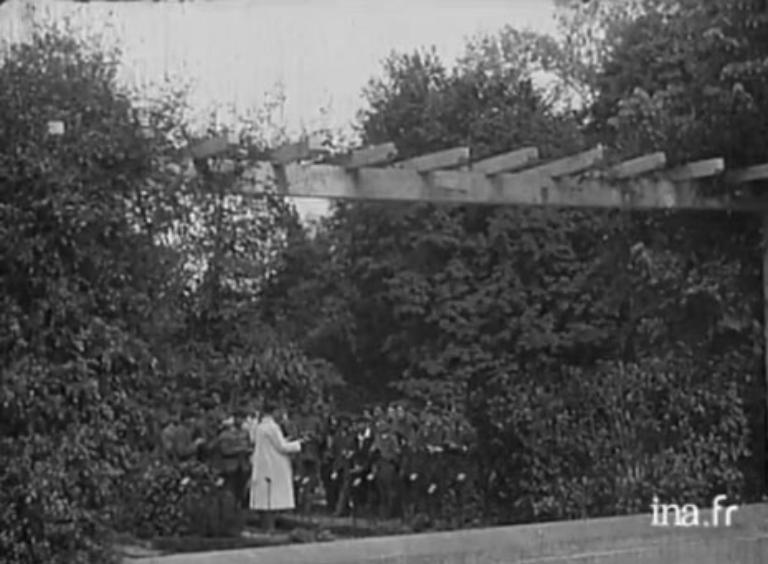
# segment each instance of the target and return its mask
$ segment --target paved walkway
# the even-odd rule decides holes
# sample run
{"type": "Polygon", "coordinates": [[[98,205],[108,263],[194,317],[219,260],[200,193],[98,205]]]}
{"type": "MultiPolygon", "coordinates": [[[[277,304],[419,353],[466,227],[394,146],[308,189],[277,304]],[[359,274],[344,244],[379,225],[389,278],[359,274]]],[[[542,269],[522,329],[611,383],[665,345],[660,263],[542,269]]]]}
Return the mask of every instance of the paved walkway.
{"type": "MultiPolygon", "coordinates": [[[[125,560],[134,564],[385,564],[563,564],[572,562],[582,564],[684,564],[768,564],[768,503],[741,507],[735,514],[732,527],[683,529],[651,527],[649,515],[438,533],[329,542],[254,549],[179,555],[125,560]]],[[[702,520],[709,519],[708,512],[702,512],[702,520]]]]}

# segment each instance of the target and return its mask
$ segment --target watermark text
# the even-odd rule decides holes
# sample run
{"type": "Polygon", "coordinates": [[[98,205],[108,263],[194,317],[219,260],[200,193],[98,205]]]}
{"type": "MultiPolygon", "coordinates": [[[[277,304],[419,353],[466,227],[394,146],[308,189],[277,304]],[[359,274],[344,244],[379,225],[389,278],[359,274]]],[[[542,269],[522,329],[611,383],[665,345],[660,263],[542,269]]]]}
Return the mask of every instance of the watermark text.
{"type": "Polygon", "coordinates": [[[659,501],[658,497],[654,496],[651,504],[652,514],[651,525],[659,527],[730,527],[732,523],[732,517],[739,507],[735,505],[724,506],[724,502],[728,498],[724,495],[718,495],[713,500],[711,508],[711,520],[707,519],[701,515],[702,511],[696,504],[688,504],[680,505],[672,503],[666,504],[659,501]]]}

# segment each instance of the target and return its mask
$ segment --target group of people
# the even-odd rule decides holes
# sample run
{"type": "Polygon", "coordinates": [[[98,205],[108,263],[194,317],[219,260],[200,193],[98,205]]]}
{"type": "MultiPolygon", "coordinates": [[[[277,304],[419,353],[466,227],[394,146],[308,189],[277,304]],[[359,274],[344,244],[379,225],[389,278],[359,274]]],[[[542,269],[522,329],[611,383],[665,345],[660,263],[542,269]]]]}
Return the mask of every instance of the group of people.
{"type": "Polygon", "coordinates": [[[266,400],[260,407],[260,411],[253,410],[239,425],[234,416],[226,418],[221,423],[218,435],[211,440],[206,440],[199,431],[176,422],[169,424],[162,433],[162,443],[165,451],[177,458],[187,458],[195,455],[208,461],[221,474],[239,506],[244,506],[263,515],[265,527],[268,531],[274,530],[276,514],[295,508],[295,501],[293,485],[292,457],[301,451],[305,437],[297,437],[289,441],[280,425],[287,423],[287,411],[276,403],[266,400]]]}
{"type": "Polygon", "coordinates": [[[325,432],[325,443],[321,453],[321,476],[328,506],[336,515],[369,513],[385,518],[395,517],[414,510],[424,496],[436,498],[452,479],[463,472],[463,463],[470,457],[465,447],[473,441],[471,429],[458,413],[440,412],[427,406],[420,410],[407,409],[401,402],[385,407],[378,406],[363,411],[362,415],[331,417],[325,432]]]}
{"type": "Polygon", "coordinates": [[[179,428],[188,456],[196,455],[212,465],[222,477],[240,507],[261,512],[267,530],[273,530],[277,514],[300,506],[307,512],[316,498],[337,514],[344,514],[350,506],[361,508],[372,503],[388,514],[397,498],[404,496],[414,499],[416,486],[430,493],[440,483],[439,474],[444,473],[442,468],[430,468],[446,463],[442,456],[435,457],[436,445],[465,444],[471,441],[466,434],[468,429],[460,417],[452,418],[431,409],[412,410],[399,403],[363,410],[362,414],[329,414],[327,410],[314,407],[288,417],[287,411],[273,402],[267,401],[248,412],[221,420],[216,437],[204,437],[200,431],[179,428]]]}

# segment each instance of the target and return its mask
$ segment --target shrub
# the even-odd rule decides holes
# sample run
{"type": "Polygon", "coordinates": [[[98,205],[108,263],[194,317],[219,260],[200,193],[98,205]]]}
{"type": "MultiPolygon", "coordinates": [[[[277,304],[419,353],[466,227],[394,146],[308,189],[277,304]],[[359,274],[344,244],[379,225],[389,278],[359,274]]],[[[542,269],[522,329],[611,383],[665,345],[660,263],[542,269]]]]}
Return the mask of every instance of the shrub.
{"type": "Polygon", "coordinates": [[[152,167],[150,146],[131,117],[131,100],[116,88],[116,65],[111,56],[88,48],[65,33],[53,31],[36,34],[31,44],[15,47],[0,68],[0,264],[0,437],[0,551],[7,562],[59,563],[106,562],[106,531],[113,487],[130,461],[134,450],[146,437],[143,405],[153,381],[152,361],[137,326],[146,315],[150,282],[140,274],[143,266],[152,273],[158,261],[147,238],[137,233],[130,219],[130,193],[144,182],[152,167]],[[66,125],[63,135],[49,135],[48,124],[59,120],[66,125]]]}
{"type": "Polygon", "coordinates": [[[245,523],[245,513],[237,506],[237,500],[229,489],[216,488],[204,495],[190,498],[185,505],[185,512],[186,534],[209,538],[238,537],[243,528],[245,523]]]}
{"type": "Polygon", "coordinates": [[[533,520],[580,518],[645,511],[653,496],[682,503],[708,503],[714,495],[722,493],[738,499],[745,481],[739,464],[747,454],[747,423],[742,400],[733,377],[699,365],[691,359],[649,359],[635,365],[603,364],[593,371],[566,369],[556,375],[511,382],[506,378],[496,378],[493,396],[484,403],[487,415],[476,414],[475,419],[485,431],[480,447],[489,462],[488,476],[495,481],[496,503],[507,506],[506,518],[533,520]],[[505,453],[504,457],[488,455],[488,450],[505,453]]]}
{"type": "Polygon", "coordinates": [[[217,476],[208,466],[197,461],[175,462],[157,459],[152,459],[134,473],[132,478],[126,485],[126,497],[116,521],[122,529],[135,533],[144,538],[159,536],[171,536],[190,533],[199,526],[199,506],[218,491],[217,476]]]}

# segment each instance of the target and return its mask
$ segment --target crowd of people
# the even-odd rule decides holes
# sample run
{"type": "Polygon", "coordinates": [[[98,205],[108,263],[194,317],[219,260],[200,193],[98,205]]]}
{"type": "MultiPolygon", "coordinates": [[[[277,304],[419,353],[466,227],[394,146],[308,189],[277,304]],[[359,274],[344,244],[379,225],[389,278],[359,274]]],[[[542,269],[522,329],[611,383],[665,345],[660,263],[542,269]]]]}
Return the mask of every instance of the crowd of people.
{"type": "MultiPolygon", "coordinates": [[[[411,517],[421,512],[436,517],[441,512],[448,493],[458,497],[467,490],[474,473],[470,448],[473,442],[472,429],[455,413],[441,414],[428,408],[417,412],[398,404],[386,408],[375,407],[358,417],[331,417],[321,439],[319,465],[311,463],[297,469],[300,501],[305,502],[319,476],[318,488],[323,491],[326,504],[335,515],[372,515],[380,518],[411,517]]],[[[461,505],[461,499],[452,502],[461,505]]]]}
{"type": "Polygon", "coordinates": [[[296,508],[307,514],[322,508],[335,515],[372,516],[379,518],[409,518],[419,514],[435,518],[450,504],[454,515],[465,505],[477,473],[470,451],[474,439],[471,427],[455,412],[439,412],[428,406],[420,410],[409,409],[402,403],[371,407],[358,414],[331,414],[319,409],[289,415],[286,410],[267,402],[255,409],[225,418],[214,437],[206,437],[203,430],[180,424],[178,419],[164,429],[162,444],[168,456],[185,457],[196,456],[211,463],[242,507],[263,513],[267,529],[273,528],[275,514],[296,508]]]}

